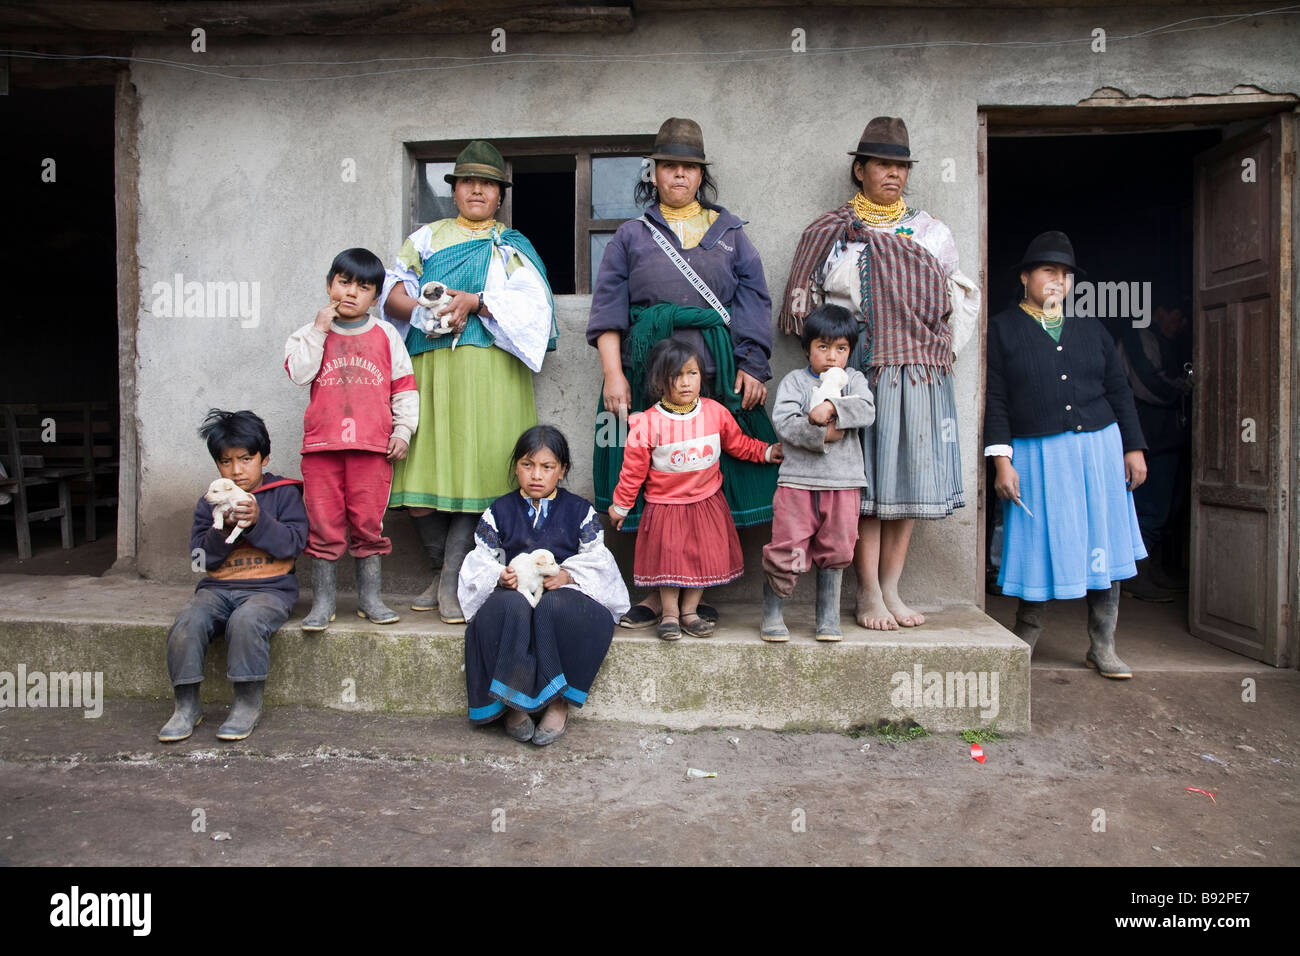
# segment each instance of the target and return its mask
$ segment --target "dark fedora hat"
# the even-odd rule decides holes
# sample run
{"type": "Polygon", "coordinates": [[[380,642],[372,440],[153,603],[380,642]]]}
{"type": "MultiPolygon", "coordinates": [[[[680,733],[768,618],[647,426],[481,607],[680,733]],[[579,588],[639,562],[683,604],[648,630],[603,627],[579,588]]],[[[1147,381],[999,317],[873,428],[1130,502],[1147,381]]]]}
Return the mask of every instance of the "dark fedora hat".
{"type": "Polygon", "coordinates": [[[907,129],[903,119],[896,117],[879,116],[872,119],[865,128],[856,150],[849,151],[849,155],[864,157],[871,157],[902,162],[916,162],[917,158],[910,153],[909,139],[907,129]]]}
{"type": "Polygon", "coordinates": [[[1016,272],[1024,271],[1042,263],[1050,263],[1063,265],[1079,276],[1086,275],[1085,271],[1077,265],[1072,244],[1067,235],[1060,231],[1047,231],[1036,236],[1029,244],[1019,264],[1012,270],[1016,272]]]}
{"type": "Polygon", "coordinates": [[[673,117],[667,120],[662,124],[657,134],[653,151],[648,158],[652,160],[687,162],[709,165],[705,157],[701,127],[693,120],[673,117]]]}
{"type": "Polygon", "coordinates": [[[512,185],[506,177],[504,159],[498,150],[487,141],[473,141],[466,146],[457,157],[456,164],[452,172],[444,176],[445,183],[454,184],[457,178],[474,177],[499,182],[504,188],[512,185]]]}

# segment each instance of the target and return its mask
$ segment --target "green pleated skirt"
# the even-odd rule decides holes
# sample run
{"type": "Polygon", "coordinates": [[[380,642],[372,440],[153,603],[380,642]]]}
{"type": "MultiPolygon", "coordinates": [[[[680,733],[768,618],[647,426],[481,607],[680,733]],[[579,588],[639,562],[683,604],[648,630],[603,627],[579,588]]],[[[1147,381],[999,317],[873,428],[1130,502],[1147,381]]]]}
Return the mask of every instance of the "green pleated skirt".
{"type": "Polygon", "coordinates": [[[419,421],[406,459],[395,464],[389,507],[420,507],[456,512],[480,513],[499,497],[511,490],[510,456],[520,434],[537,423],[532,373],[520,360],[498,348],[461,345],[454,350],[445,347],[421,353],[411,358],[420,399],[419,421]]]}

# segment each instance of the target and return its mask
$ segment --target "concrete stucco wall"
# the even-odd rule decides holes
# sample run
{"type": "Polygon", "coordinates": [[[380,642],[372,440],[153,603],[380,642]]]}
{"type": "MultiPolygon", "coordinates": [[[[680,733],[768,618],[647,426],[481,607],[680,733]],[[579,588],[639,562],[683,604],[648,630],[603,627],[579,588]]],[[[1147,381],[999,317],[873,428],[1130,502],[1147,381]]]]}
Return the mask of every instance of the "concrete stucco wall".
{"type": "MultiPolygon", "coordinates": [[[[1121,43],[1116,37],[1210,10],[907,11],[876,8],[644,15],[627,36],[511,35],[510,53],[648,54],[687,51],[774,51],[730,63],[523,63],[310,82],[232,80],[139,63],[131,68],[139,106],[139,287],[136,410],[140,448],[138,566],[144,575],[173,582],[192,578],[186,544],[193,500],[215,473],[194,431],[208,407],[252,408],[267,420],[273,438],[272,470],[296,476],[306,391],[290,384],[282,369],[283,341],[322,305],[324,273],[337,250],[361,244],[390,262],[408,229],[406,143],[443,139],[652,134],[667,115],[690,116],[701,123],[724,205],[751,222],[746,231],[761,252],[773,299],[780,298],[799,233],[813,217],[847,199],[848,156],[868,118],[878,114],[902,115],[919,162],[909,181],[909,200],[947,222],[957,239],[963,272],[978,277],[980,246],[976,166],[977,110],[984,105],[1072,105],[1102,87],[1159,97],[1225,93],[1244,83],[1277,93],[1300,91],[1295,16],[1121,43]],[[154,314],[154,282],[171,282],[178,272],[187,280],[259,283],[260,319],[250,328],[235,318],[186,318],[154,314]],[[999,42],[1087,37],[1095,26],[1111,33],[1106,54],[1093,54],[1086,43],[1034,49],[944,46],[823,55],[816,48],[947,40],[999,42]],[[811,53],[784,57],[795,27],[806,29],[811,53]],[[956,182],[940,180],[944,158],[955,160],[956,182]],[[340,176],[345,159],[355,160],[356,182],[340,176]]],[[[904,584],[905,596],[922,606],[977,600],[983,574],[977,537],[979,339],[974,339],[955,365],[966,507],[944,522],[918,522],[904,584]]],[[[535,384],[540,418],[563,428],[574,447],[573,491],[589,496],[592,413],[601,382],[597,355],[585,342],[587,296],[557,299],[561,340],[535,384]]],[[[210,38],[208,54],[190,54],[187,34],[174,47],[140,46],[135,55],[185,61],[212,70],[223,64],[426,55],[430,38],[244,42],[210,38]]],[[[399,549],[384,571],[394,589],[418,590],[425,574],[407,521],[393,514],[388,527],[399,549]]],[[[771,385],[803,360],[796,341],[777,337],[771,385]]],[[[452,37],[439,51],[466,56],[487,55],[489,37],[452,37]]],[[[764,532],[746,533],[747,566],[756,570],[764,532]]],[[[727,589],[732,599],[756,596],[760,574],[727,589]]],[[[391,69],[412,64],[385,62],[365,69],[391,69]]]]}

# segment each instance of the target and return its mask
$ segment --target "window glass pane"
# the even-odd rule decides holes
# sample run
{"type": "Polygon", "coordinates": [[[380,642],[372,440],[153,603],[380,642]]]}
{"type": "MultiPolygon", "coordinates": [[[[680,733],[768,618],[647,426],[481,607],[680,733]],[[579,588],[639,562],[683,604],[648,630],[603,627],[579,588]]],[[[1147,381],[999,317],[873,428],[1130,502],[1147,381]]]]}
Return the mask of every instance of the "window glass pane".
{"type": "Polygon", "coordinates": [[[591,272],[591,280],[593,289],[597,279],[601,262],[606,248],[613,237],[613,233],[591,233],[590,238],[591,272]]]}
{"type": "Polygon", "coordinates": [[[628,219],[638,217],[642,211],[634,202],[633,192],[641,174],[643,162],[640,156],[592,157],[592,184],[591,219],[628,219]]]}
{"type": "Polygon", "coordinates": [[[457,210],[452,197],[452,186],[444,181],[443,177],[454,169],[454,162],[421,163],[418,180],[417,217],[421,225],[441,219],[457,217],[457,210]]]}

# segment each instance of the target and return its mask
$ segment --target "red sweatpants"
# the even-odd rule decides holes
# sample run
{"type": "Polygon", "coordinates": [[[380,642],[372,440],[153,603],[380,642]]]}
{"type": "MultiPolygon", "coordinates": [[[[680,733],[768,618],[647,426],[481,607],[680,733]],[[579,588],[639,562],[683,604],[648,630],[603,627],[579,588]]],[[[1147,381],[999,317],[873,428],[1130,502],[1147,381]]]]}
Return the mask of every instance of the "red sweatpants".
{"type": "Polygon", "coordinates": [[[763,567],[772,590],[785,599],[794,591],[799,574],[813,566],[832,569],[848,567],[852,562],[858,532],[861,492],[859,488],[815,491],[778,487],[773,500],[772,541],[763,550],[763,567]]]}
{"type": "Polygon", "coordinates": [[[367,451],[324,451],[303,454],[302,465],[304,502],[309,520],[309,534],[305,554],[333,561],[340,559],[346,552],[357,558],[391,553],[391,541],[382,535],[382,521],[388,502],[392,479],[392,467],[383,453],[367,451]]]}

